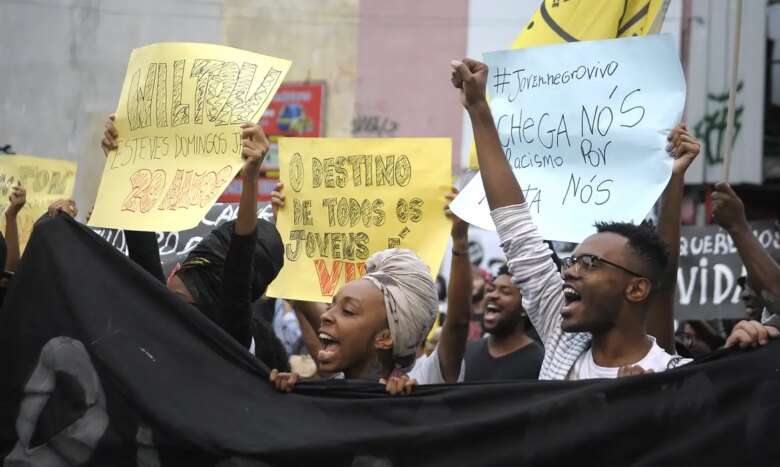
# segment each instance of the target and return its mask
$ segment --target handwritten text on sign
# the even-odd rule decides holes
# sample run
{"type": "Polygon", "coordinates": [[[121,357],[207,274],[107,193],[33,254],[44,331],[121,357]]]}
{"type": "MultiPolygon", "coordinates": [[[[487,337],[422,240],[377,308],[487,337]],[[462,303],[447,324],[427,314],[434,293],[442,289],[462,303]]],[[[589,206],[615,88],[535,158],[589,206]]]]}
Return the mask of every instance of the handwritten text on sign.
{"type": "Polygon", "coordinates": [[[91,222],[95,226],[154,231],[164,230],[173,231],[194,227],[224,190],[241,166],[241,122],[257,122],[281,83],[290,66],[288,61],[216,45],[161,43],[134,50],[131,56],[119,103],[115,125],[119,134],[119,149],[108,156],[91,222]]]}
{"type": "MultiPolygon", "coordinates": [[[[667,133],[680,119],[685,98],[684,81],[676,50],[670,36],[645,37],[588,42],[491,53],[484,56],[490,69],[488,87],[492,96],[491,109],[506,156],[523,189],[536,223],[545,239],[578,242],[595,231],[593,225],[597,220],[641,221],[648,213],[667,183],[671,173],[671,160],[665,150],[667,133]]],[[[480,176],[475,177],[453,204],[453,211],[474,225],[493,229],[480,176]]]]}
{"type": "MultiPolygon", "coordinates": [[[[679,266],[677,274],[677,300],[675,308],[675,318],[683,320],[736,319],[745,318],[745,305],[741,299],[742,288],[738,285],[737,279],[747,273],[733,241],[728,233],[716,225],[702,227],[684,226],[681,233],[679,266]]],[[[780,258],[780,231],[776,220],[751,221],[751,230],[766,251],[776,259],[780,258]]]]}
{"type": "Polygon", "coordinates": [[[9,206],[9,196],[13,186],[21,185],[26,191],[26,203],[17,216],[17,223],[21,250],[25,247],[33,228],[34,223],[46,212],[50,204],[59,199],[70,199],[73,195],[77,166],[76,162],[19,155],[0,156],[0,229],[5,233],[5,212],[9,206]]]}
{"type": "Polygon", "coordinates": [[[451,183],[451,140],[441,138],[356,139],[281,138],[280,143],[280,179],[285,183],[286,205],[280,212],[277,226],[285,243],[285,265],[279,276],[269,289],[268,295],[284,298],[329,302],[340,286],[365,274],[365,262],[372,253],[389,248],[407,248],[416,252],[429,266],[433,275],[437,273],[447,243],[449,224],[443,213],[445,197],[451,183]]]}

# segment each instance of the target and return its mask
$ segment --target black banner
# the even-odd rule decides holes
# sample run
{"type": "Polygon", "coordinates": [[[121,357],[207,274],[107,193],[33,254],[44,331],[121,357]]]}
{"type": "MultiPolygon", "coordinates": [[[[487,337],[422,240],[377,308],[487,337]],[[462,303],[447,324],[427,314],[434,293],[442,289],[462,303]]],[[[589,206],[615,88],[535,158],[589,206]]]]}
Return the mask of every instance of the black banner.
{"type": "MultiPolygon", "coordinates": [[[[178,232],[158,232],[157,237],[161,261],[164,273],[167,276],[175,269],[200,242],[204,238],[213,230],[225,222],[236,219],[238,212],[238,203],[215,203],[197,226],[189,230],[178,232]]],[[[123,230],[95,228],[95,232],[125,254],[128,254],[123,230]]],[[[261,207],[258,211],[262,211],[265,207],[261,207]]]]}
{"type": "Polygon", "coordinates": [[[187,305],[89,229],[64,216],[46,221],[34,231],[0,315],[0,454],[7,466],[225,466],[229,465],[276,466],[500,466],[505,465],[566,466],[779,465],[778,421],[780,417],[780,342],[751,351],[726,353],[668,372],[625,379],[570,382],[512,382],[419,387],[408,397],[390,397],[377,383],[344,381],[302,382],[293,394],[278,394],[267,381],[269,371],[246,350],[193,307],[187,305]]]}
{"type": "MultiPolygon", "coordinates": [[[[683,227],[681,233],[680,256],[677,280],[677,297],[675,315],[679,320],[702,320],[732,318],[736,319],[745,318],[745,307],[740,298],[741,289],[736,280],[746,272],[733,241],[727,232],[716,225],[702,227],[683,227]]],[[[752,221],[751,226],[755,235],[767,251],[775,258],[780,257],[780,231],[776,220],[752,221]]]]}

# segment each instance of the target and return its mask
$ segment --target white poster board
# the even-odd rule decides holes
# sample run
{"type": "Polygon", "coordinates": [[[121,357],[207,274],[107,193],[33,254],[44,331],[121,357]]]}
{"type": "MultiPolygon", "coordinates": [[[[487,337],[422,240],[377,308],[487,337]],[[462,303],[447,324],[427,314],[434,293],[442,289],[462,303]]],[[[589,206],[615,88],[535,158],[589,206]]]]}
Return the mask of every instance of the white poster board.
{"type": "MultiPolygon", "coordinates": [[[[667,133],[680,121],[685,100],[685,83],[673,37],[665,35],[588,42],[487,53],[484,58],[490,68],[488,84],[492,112],[505,153],[525,194],[535,221],[545,239],[578,242],[595,231],[594,222],[601,220],[639,222],[647,215],[670,179],[672,161],[665,150],[667,133]]],[[[481,228],[494,229],[480,177],[475,177],[453,203],[452,209],[458,216],[481,228]]]]}

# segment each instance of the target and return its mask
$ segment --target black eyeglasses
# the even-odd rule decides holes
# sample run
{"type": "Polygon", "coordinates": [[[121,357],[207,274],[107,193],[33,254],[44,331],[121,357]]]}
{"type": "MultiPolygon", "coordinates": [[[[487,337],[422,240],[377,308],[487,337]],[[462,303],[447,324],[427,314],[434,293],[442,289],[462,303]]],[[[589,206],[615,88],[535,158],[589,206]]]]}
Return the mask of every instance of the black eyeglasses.
{"type": "Polygon", "coordinates": [[[632,271],[624,267],[600,257],[596,255],[588,254],[582,254],[584,255],[566,257],[562,259],[562,271],[572,267],[576,264],[577,265],[587,272],[599,266],[599,264],[605,264],[621,270],[637,277],[645,278],[645,276],[632,271]]]}

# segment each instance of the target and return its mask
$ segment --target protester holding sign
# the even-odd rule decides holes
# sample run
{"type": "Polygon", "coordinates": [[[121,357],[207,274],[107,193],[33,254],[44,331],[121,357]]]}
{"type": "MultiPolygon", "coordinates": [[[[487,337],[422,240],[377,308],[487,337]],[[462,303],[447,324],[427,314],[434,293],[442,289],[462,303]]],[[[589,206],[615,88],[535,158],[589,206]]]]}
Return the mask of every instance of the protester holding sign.
{"type": "Polygon", "coordinates": [[[648,227],[623,223],[597,224],[599,232],[585,239],[564,263],[562,279],[551,259],[551,252],[531,219],[528,204],[503,151],[485,94],[488,74],[487,65],[467,58],[462,62],[453,62],[452,84],[460,90],[461,101],[471,118],[487,200],[515,282],[521,286],[524,307],[543,340],[546,353],[539,379],[581,379],[619,376],[650,371],[663,371],[687,362],[664,352],[646,332],[645,321],[652,297],[667,265],[668,255],[661,239],[648,227]]]}
{"type": "Polygon", "coordinates": [[[731,236],[746,269],[749,283],[762,298],[770,312],[777,313],[780,309],[780,267],[762,246],[759,240],[755,237],[751,228],[746,219],[744,204],[729,185],[725,183],[720,183],[715,186],[715,190],[712,196],[713,204],[713,219],[731,236]]]}
{"type": "MultiPolygon", "coordinates": [[[[369,308],[370,302],[352,303],[348,316],[360,316],[360,326],[342,328],[338,339],[327,332],[339,322],[340,301],[347,301],[340,294],[366,294],[376,291],[376,287],[365,287],[360,279],[348,283],[339,290],[330,308],[320,303],[294,300],[293,307],[305,317],[305,324],[318,330],[320,341],[313,350],[313,344],[308,344],[311,353],[317,355],[320,376],[338,374],[351,379],[379,379],[391,394],[409,393],[414,385],[462,382],[465,373],[463,360],[468,332],[470,307],[471,275],[467,247],[467,224],[449,211],[449,202],[445,207],[445,214],[452,221],[453,256],[448,299],[448,314],[443,326],[437,348],[429,355],[419,357],[403,371],[394,371],[400,368],[390,365],[392,360],[377,339],[376,323],[366,318],[373,315],[381,332],[390,329],[393,341],[398,338],[389,324],[393,318],[389,313],[390,305],[379,308],[380,302],[369,308]],[[362,349],[356,349],[356,342],[361,343],[362,349]]],[[[274,372],[271,379],[279,390],[292,391],[299,378],[298,374],[274,372]]],[[[271,194],[275,214],[286,205],[286,197],[283,193],[284,184],[279,183],[271,194]]],[[[427,328],[417,330],[422,333],[417,348],[406,356],[417,357],[433,323],[437,306],[433,307],[433,317],[427,328]]],[[[458,190],[453,189],[445,198],[451,202],[458,190]]],[[[412,254],[407,259],[413,267],[418,259],[412,254]]],[[[433,291],[435,303],[439,301],[434,287],[433,291]]],[[[427,278],[419,277],[425,283],[431,278],[429,273],[427,278]]],[[[414,316],[421,316],[422,311],[417,311],[414,316]]]]}
{"type": "Polygon", "coordinates": [[[701,145],[688,131],[687,125],[681,123],[671,131],[667,138],[668,142],[666,150],[674,159],[671,176],[662,197],[659,214],[658,233],[668,250],[668,262],[660,283],[655,284],[659,291],[651,296],[651,310],[648,314],[646,323],[649,334],[655,337],[660,347],[670,353],[675,353],[674,327],[675,289],[680,252],[681,216],[685,173],[700,152],[701,145]]]}
{"type": "MultiPolygon", "coordinates": [[[[217,323],[259,359],[272,367],[289,368],[287,354],[268,323],[252,318],[251,303],[260,298],[283,265],[283,249],[281,239],[273,224],[257,218],[257,181],[261,164],[268,150],[269,142],[258,124],[241,124],[241,130],[244,164],[242,171],[243,185],[237,220],[221,224],[191,252],[180,268],[167,282],[168,288],[217,323]]],[[[165,282],[160,260],[156,236],[153,232],[125,231],[129,256],[160,281],[165,282]]],[[[116,147],[118,134],[111,116],[107,122],[102,146],[106,155],[116,147]]]]}

